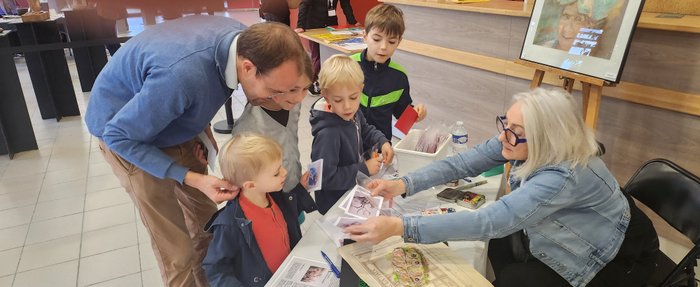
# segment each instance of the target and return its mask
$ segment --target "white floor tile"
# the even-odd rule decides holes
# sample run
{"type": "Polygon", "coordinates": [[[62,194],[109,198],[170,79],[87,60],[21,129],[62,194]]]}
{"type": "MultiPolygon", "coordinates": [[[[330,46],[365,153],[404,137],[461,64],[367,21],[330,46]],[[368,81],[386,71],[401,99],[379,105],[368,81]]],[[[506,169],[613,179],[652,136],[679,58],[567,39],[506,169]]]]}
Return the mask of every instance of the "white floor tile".
{"type": "Polygon", "coordinates": [[[89,257],[81,258],[78,282],[78,286],[85,286],[96,283],[101,282],[135,273],[139,271],[139,265],[138,248],[134,246],[104,253],[89,257]]]}
{"type": "Polygon", "coordinates": [[[0,229],[0,251],[14,248],[18,247],[22,247],[26,238],[29,226],[30,225],[23,225],[4,229],[0,229]]]}
{"type": "Polygon", "coordinates": [[[155,268],[158,268],[158,263],[157,263],[155,255],[150,242],[148,243],[143,243],[139,244],[139,252],[141,263],[141,270],[147,270],[155,268]]]}
{"type": "Polygon", "coordinates": [[[84,201],[85,203],[85,197],[82,195],[80,195],[56,200],[38,203],[32,220],[33,222],[42,221],[54,218],[80,213],[83,211],[84,201]]]}
{"type": "Polygon", "coordinates": [[[78,260],[75,260],[58,264],[32,270],[16,274],[16,275],[13,287],[72,287],[76,285],[78,266],[78,260]]]}
{"type": "Polygon", "coordinates": [[[27,224],[30,222],[35,206],[26,206],[17,208],[0,211],[0,229],[22,225],[27,224]]]}
{"type": "Polygon", "coordinates": [[[105,252],[135,245],[138,243],[136,232],[136,223],[128,223],[111,227],[83,233],[81,249],[81,257],[86,257],[105,252]]]}
{"type": "Polygon", "coordinates": [[[108,163],[104,162],[98,162],[100,163],[89,164],[88,169],[88,177],[98,176],[101,175],[112,174],[113,172],[111,167],[108,163]]]}
{"type": "Polygon", "coordinates": [[[76,214],[42,221],[34,222],[31,223],[25,244],[28,245],[40,243],[67,236],[81,233],[83,213],[76,214]]]}
{"type": "MultiPolygon", "coordinates": [[[[82,169],[86,171],[88,164],[88,157],[83,150],[82,155],[76,156],[79,154],[69,155],[71,156],[54,157],[52,156],[51,160],[48,165],[46,171],[57,171],[69,169],[82,169]]],[[[54,150],[58,149],[54,145],[54,150]]]]}
{"type": "Polygon", "coordinates": [[[18,192],[35,192],[41,189],[42,184],[44,176],[44,174],[40,174],[36,175],[25,175],[17,177],[8,178],[4,178],[0,179],[0,194],[4,194],[18,192]]]}
{"type": "Polygon", "coordinates": [[[138,287],[142,286],[142,281],[141,274],[140,272],[113,279],[88,286],[93,287],[122,287],[126,286],[133,287],[138,287]]]}
{"type": "Polygon", "coordinates": [[[20,272],[48,266],[77,259],[78,259],[80,246],[80,235],[73,235],[46,242],[28,246],[25,246],[20,261],[18,272],[20,272]]]}
{"type": "Polygon", "coordinates": [[[85,178],[87,178],[86,174],[87,170],[86,168],[71,168],[69,169],[64,169],[46,172],[46,175],[44,181],[44,185],[55,184],[73,181],[85,178]]]}
{"type": "Polygon", "coordinates": [[[137,215],[137,221],[136,219],[137,225],[137,230],[138,240],[140,244],[142,243],[146,243],[150,244],[151,241],[150,236],[144,225],[141,220],[139,215],[137,215]]]}
{"type": "Polygon", "coordinates": [[[38,175],[42,174],[46,171],[48,164],[48,159],[43,159],[29,162],[13,162],[8,166],[6,170],[3,174],[3,179],[8,178],[27,175],[38,175]]]}
{"type": "Polygon", "coordinates": [[[85,212],[84,225],[83,232],[86,232],[108,227],[121,224],[134,222],[135,218],[133,204],[129,203],[117,206],[104,208],[85,212]]]}
{"type": "Polygon", "coordinates": [[[18,192],[14,192],[0,195],[0,210],[4,210],[9,209],[35,204],[39,194],[37,191],[20,191],[18,192]]]}
{"type": "Polygon", "coordinates": [[[0,276],[13,275],[17,269],[17,265],[20,259],[20,256],[22,252],[22,248],[16,248],[0,252],[0,257],[3,260],[0,260],[0,276]]]}
{"type": "Polygon", "coordinates": [[[88,180],[84,179],[77,180],[63,183],[56,184],[52,184],[44,185],[41,190],[38,200],[38,202],[42,202],[84,195],[86,192],[87,181],[88,180]]]}
{"type": "Polygon", "coordinates": [[[0,287],[10,287],[12,286],[13,278],[14,280],[14,275],[8,275],[10,276],[0,277],[0,287]]]}
{"type": "Polygon", "coordinates": [[[158,268],[155,268],[150,270],[144,271],[142,273],[143,286],[146,287],[162,287],[164,286],[160,272],[158,268]]]}
{"type": "Polygon", "coordinates": [[[132,202],[130,197],[123,188],[119,187],[119,188],[110,189],[89,193],[86,195],[85,210],[87,211],[107,207],[128,203],[132,202]]]}
{"type": "Polygon", "coordinates": [[[112,173],[104,175],[89,177],[87,181],[87,193],[92,192],[120,187],[119,179],[114,175],[112,173]]]}

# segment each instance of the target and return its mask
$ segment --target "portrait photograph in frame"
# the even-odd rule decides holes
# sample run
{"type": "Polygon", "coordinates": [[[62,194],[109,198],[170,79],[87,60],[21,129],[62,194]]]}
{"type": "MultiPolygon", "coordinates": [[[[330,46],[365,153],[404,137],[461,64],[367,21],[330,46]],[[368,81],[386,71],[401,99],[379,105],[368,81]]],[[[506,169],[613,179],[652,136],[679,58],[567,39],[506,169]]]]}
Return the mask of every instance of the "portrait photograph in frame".
{"type": "Polygon", "coordinates": [[[619,82],[629,46],[645,0],[541,0],[535,2],[521,52],[520,59],[598,78],[611,82],[619,82]]]}

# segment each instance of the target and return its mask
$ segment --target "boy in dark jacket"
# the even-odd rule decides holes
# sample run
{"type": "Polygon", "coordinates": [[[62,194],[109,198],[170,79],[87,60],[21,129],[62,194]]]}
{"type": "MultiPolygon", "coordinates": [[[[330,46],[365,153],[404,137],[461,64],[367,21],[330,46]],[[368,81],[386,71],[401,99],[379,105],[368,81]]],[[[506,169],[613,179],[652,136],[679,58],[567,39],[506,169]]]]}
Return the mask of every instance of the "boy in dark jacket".
{"type": "Polygon", "coordinates": [[[325,61],[319,75],[319,80],[322,98],[315,102],[311,110],[310,120],[313,138],[311,155],[312,161],[323,159],[322,189],[315,192],[315,197],[319,212],[324,215],[347,190],[356,185],[356,177],[358,170],[369,176],[376,174],[379,170],[382,162],[391,162],[393,157],[392,147],[383,134],[372,126],[367,124],[359,109],[360,99],[364,78],[358,64],[348,56],[342,55],[334,55],[325,61]],[[371,147],[375,145],[381,147],[382,158],[373,156],[368,159],[363,158],[362,154],[373,154],[374,150],[367,153],[365,147],[371,147]]]}
{"type": "MultiPolygon", "coordinates": [[[[392,137],[392,115],[398,119],[407,107],[412,104],[409,83],[405,69],[391,59],[402,38],[405,28],[402,11],[392,5],[380,4],[371,9],[366,15],[364,39],[367,45],[367,49],[360,53],[350,56],[359,63],[365,75],[365,84],[361,101],[361,110],[370,125],[374,126],[384,134],[390,141],[392,137]]],[[[427,114],[427,109],[420,103],[414,107],[418,115],[418,121],[422,120],[427,114]]]]}
{"type": "Polygon", "coordinates": [[[229,201],[225,207],[217,212],[204,229],[214,234],[202,265],[211,286],[263,286],[280,266],[292,249],[301,238],[301,232],[297,217],[301,208],[310,213],[315,209],[312,199],[304,187],[298,187],[287,193],[282,192],[287,172],[282,164],[282,149],[273,139],[250,133],[244,133],[236,136],[224,145],[219,156],[219,162],[224,179],[241,188],[241,193],[236,199],[229,201]]]}
{"type": "MultiPolygon", "coordinates": [[[[353,25],[358,25],[358,21],[355,19],[351,5],[349,0],[302,0],[299,6],[298,13],[298,18],[296,32],[301,33],[307,30],[321,28],[338,25],[338,19],[336,13],[337,6],[339,1],[348,24],[353,25]]],[[[311,94],[318,95],[320,91],[319,85],[317,80],[321,65],[320,60],[320,48],[318,43],[314,42],[310,42],[309,47],[314,74],[314,82],[309,91],[311,94]]]]}

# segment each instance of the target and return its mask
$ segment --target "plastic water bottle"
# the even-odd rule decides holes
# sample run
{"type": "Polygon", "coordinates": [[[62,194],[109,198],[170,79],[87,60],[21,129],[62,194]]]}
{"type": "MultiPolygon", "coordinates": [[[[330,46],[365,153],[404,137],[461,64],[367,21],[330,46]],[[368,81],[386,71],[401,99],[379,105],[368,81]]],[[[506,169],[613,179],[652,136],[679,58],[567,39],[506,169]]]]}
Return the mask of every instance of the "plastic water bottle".
{"type": "Polygon", "coordinates": [[[462,121],[457,121],[455,125],[453,126],[451,134],[452,136],[452,151],[454,155],[461,152],[467,150],[468,146],[467,147],[468,139],[468,132],[464,126],[462,121]]]}

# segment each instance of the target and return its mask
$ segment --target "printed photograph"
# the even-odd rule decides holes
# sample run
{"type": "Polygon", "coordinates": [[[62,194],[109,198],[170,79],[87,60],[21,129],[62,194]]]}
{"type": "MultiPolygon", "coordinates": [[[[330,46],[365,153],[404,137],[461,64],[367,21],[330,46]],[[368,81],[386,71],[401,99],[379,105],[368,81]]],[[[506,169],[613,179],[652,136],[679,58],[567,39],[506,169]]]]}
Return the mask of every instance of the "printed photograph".
{"type": "MultiPolygon", "coordinates": [[[[573,55],[590,56],[607,59],[611,57],[620,29],[624,13],[628,4],[628,0],[544,0],[533,44],[568,52],[573,55]]],[[[622,43],[627,43],[627,39],[622,39],[622,43]]]]}
{"type": "Polygon", "coordinates": [[[304,275],[301,279],[301,282],[310,283],[314,283],[319,282],[320,279],[321,281],[322,275],[326,272],[326,268],[315,266],[310,266],[304,275]]]}

